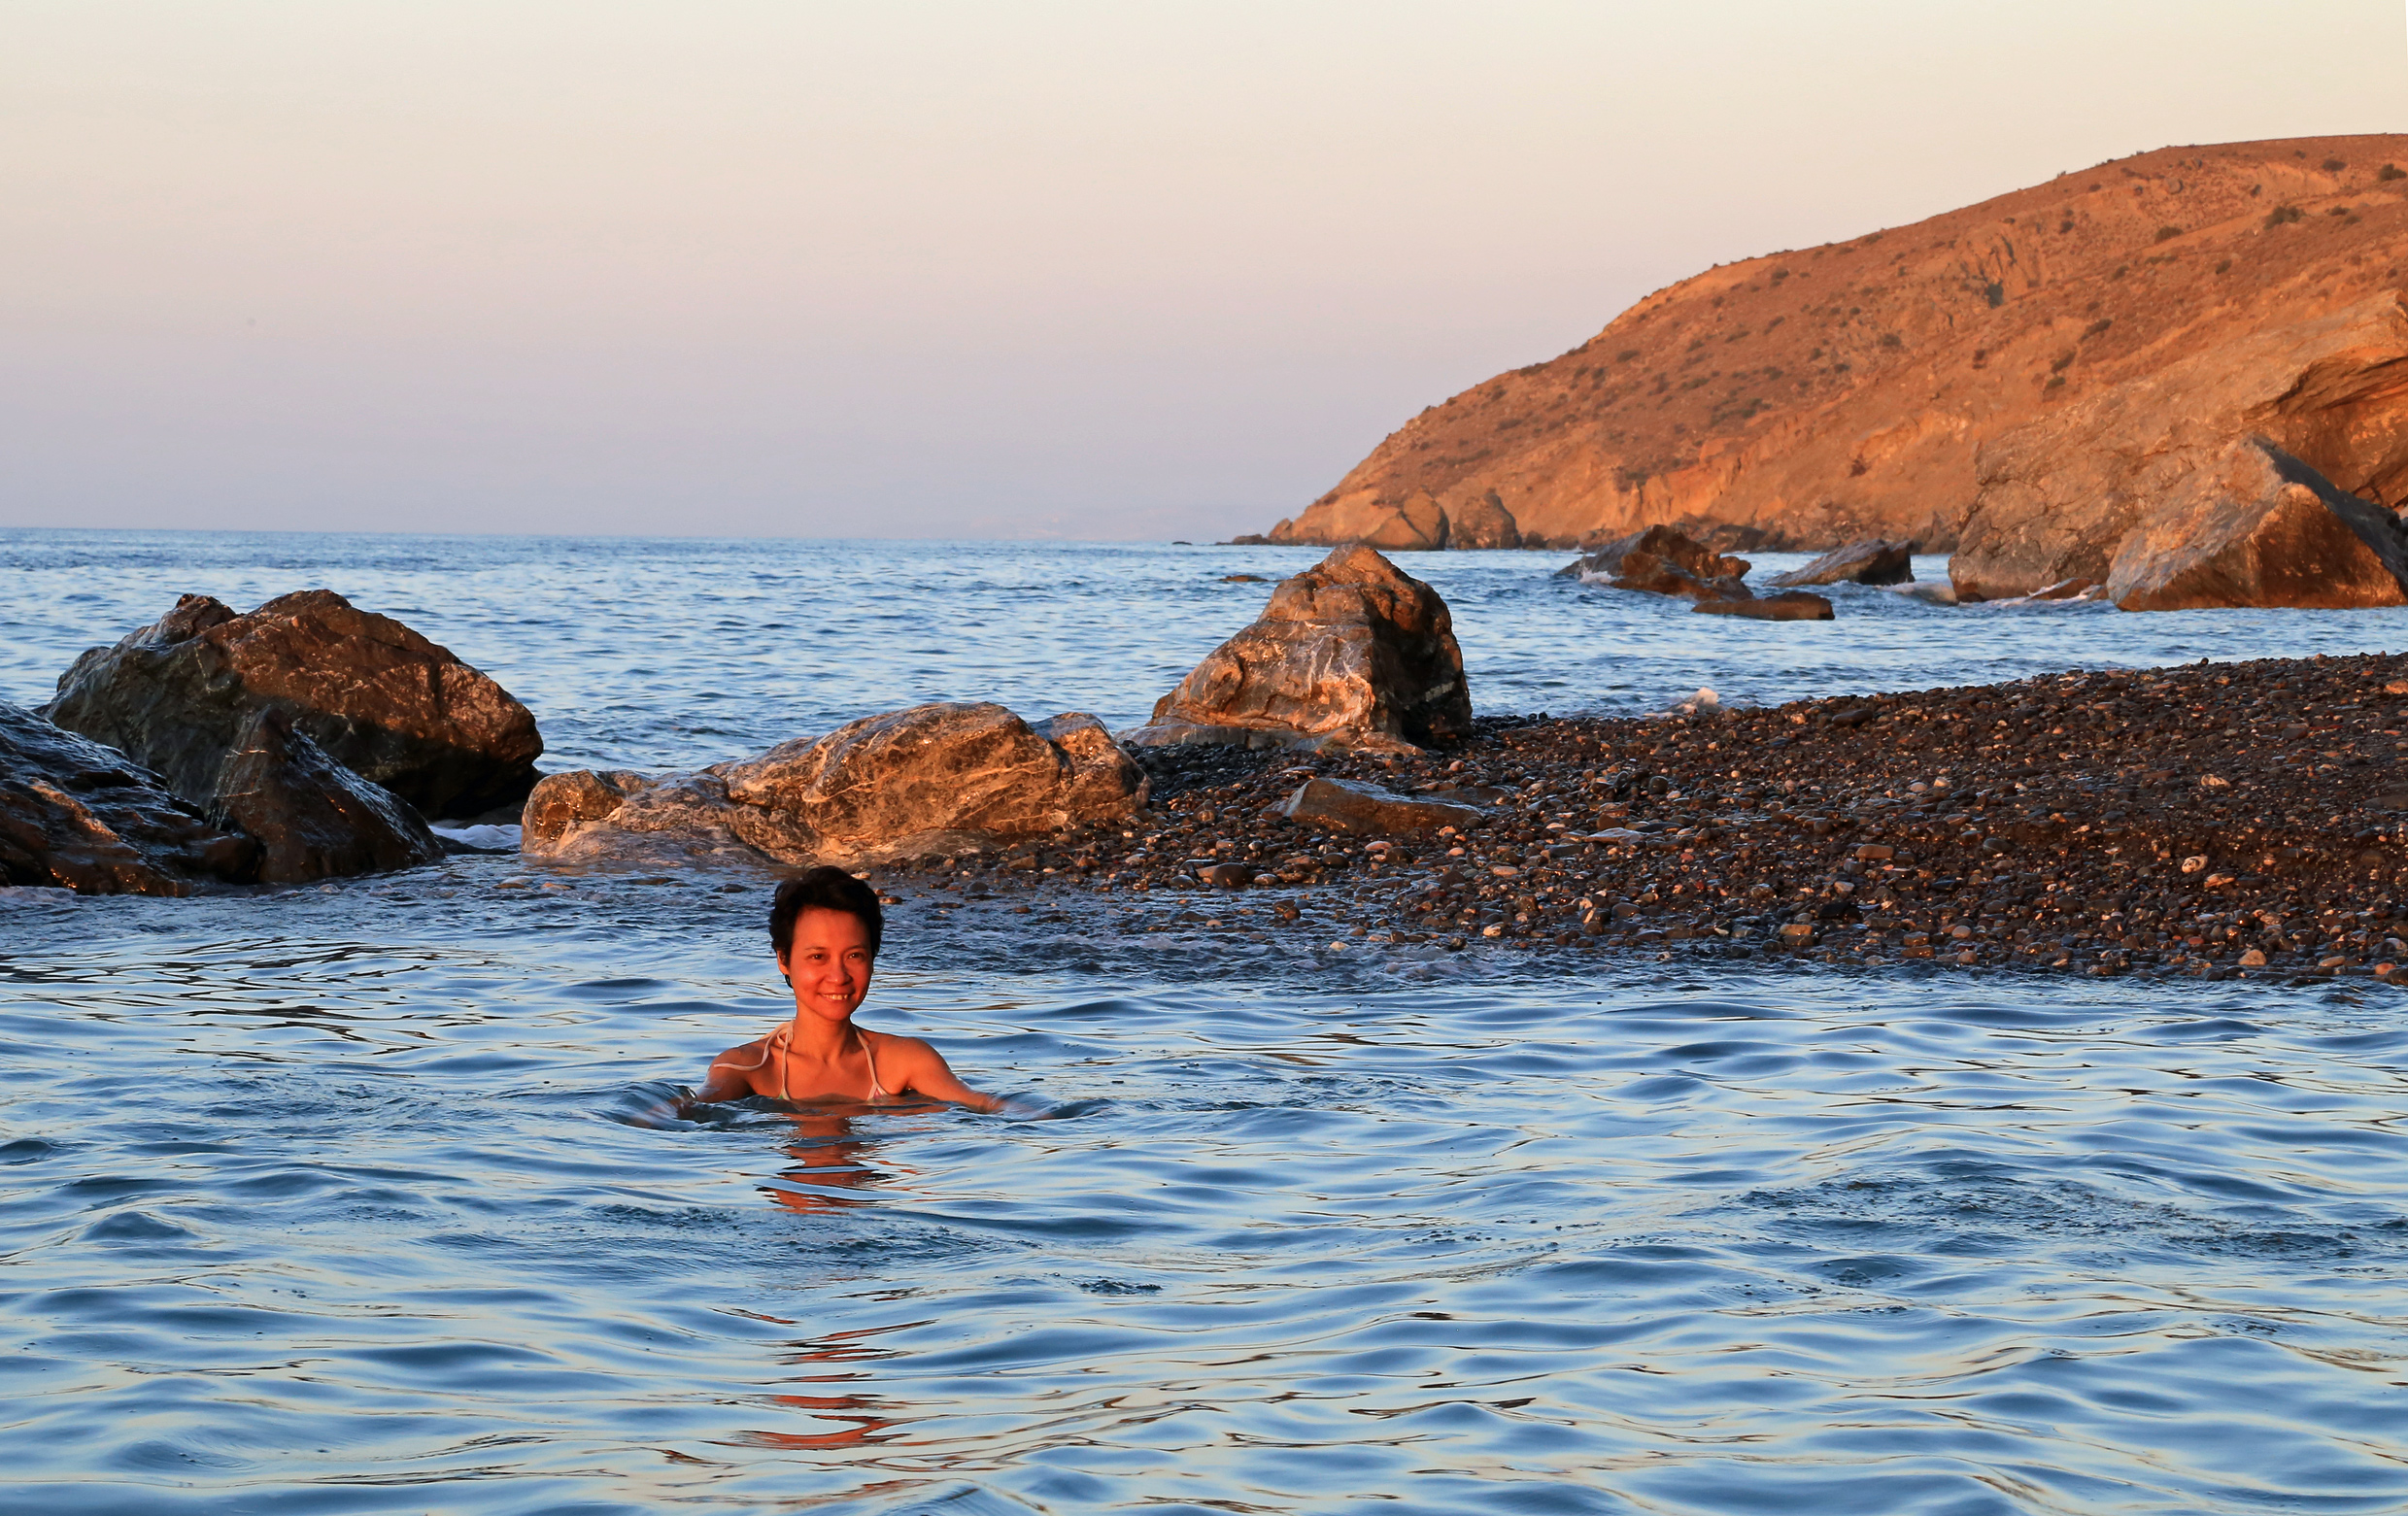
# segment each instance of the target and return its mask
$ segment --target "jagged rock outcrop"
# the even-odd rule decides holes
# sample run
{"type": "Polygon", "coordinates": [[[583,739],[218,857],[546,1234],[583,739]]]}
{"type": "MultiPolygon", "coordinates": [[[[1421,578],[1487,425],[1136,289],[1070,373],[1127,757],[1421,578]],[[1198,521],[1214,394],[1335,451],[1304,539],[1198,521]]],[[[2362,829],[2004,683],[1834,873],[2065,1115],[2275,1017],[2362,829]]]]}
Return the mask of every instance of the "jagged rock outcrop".
{"type": "Polygon", "coordinates": [[[211,816],[253,837],[261,847],[256,878],[262,884],[293,884],[405,868],[438,859],[445,852],[418,813],[394,794],[339,764],[298,729],[289,716],[274,706],[261,706],[247,717],[220,769],[210,801],[211,816]]]}
{"type": "Polygon", "coordinates": [[[197,807],[169,792],[156,776],[118,752],[67,731],[16,705],[0,701],[0,884],[63,888],[86,894],[131,893],[181,896],[201,883],[248,881],[254,877],[260,849],[251,838],[211,824],[197,807]]]}
{"type": "Polygon", "coordinates": [[[1657,525],[1608,543],[1556,572],[1556,577],[1577,577],[1582,583],[1700,600],[1747,599],[1753,592],[1742,582],[1752,566],[1746,560],[1719,555],[1671,526],[1657,525]]]}
{"type": "Polygon", "coordinates": [[[1744,578],[1752,568],[1747,560],[1723,555],[1696,541],[1676,527],[1660,524],[1640,530],[1599,546],[1556,572],[1556,577],[1574,577],[1585,583],[1610,583],[1618,579],[1645,576],[1660,562],[1700,581],[1744,578]],[[1633,555],[1642,556],[1636,564],[1631,561],[1633,555]]]}
{"type": "Polygon", "coordinates": [[[1316,566],[1280,583],[1257,621],[1221,645],[1157,704],[1148,724],[1121,736],[1139,746],[1201,742],[1254,746],[1329,746],[1405,752],[1457,737],[1468,729],[1473,713],[1446,602],[1429,586],[1403,573],[1373,548],[1359,544],[1335,550],[1316,566]]]}
{"type": "Polygon", "coordinates": [[[1465,490],[1444,501],[1425,489],[1412,489],[1395,497],[1375,496],[1354,501],[1344,510],[1325,516],[1317,536],[1296,536],[1293,522],[1282,521],[1267,535],[1246,534],[1233,539],[1233,545],[1274,544],[1308,541],[1318,544],[1361,543],[1383,551],[1510,549],[1525,545],[1517,523],[1495,490],[1465,490]]]}
{"type": "Polygon", "coordinates": [[[1768,586],[1783,589],[1852,582],[1871,586],[1884,586],[1913,582],[1911,543],[1873,538],[1851,542],[1819,556],[1799,568],[1768,578],[1768,586]]]}
{"type": "Polygon", "coordinates": [[[2221,454],[2205,458],[2124,536],[2106,571],[2107,595],[2124,610],[2170,610],[2239,606],[2317,608],[2364,608],[2408,605],[2408,534],[2391,512],[2340,490],[2302,462],[2260,439],[2228,445],[2221,454]]]}
{"type": "Polygon", "coordinates": [[[1142,772],[1094,717],[1072,712],[1031,725],[1001,705],[936,702],[856,721],[824,737],[788,742],[757,758],[654,779],[624,772],[579,772],[548,776],[532,791],[523,815],[523,848],[531,853],[601,858],[660,855],[729,857],[846,865],[952,853],[1020,837],[1130,821],[1142,808],[1148,788],[1142,772]]]}
{"type": "Polygon", "coordinates": [[[205,805],[224,760],[256,712],[273,709],[336,762],[393,792],[428,817],[465,817],[521,801],[533,785],[542,743],[530,712],[497,683],[396,620],[356,609],[332,590],[316,590],[282,595],[242,616],[211,596],[185,595],[168,615],[109,647],[88,650],[61,676],[56,696],[42,710],[56,724],[124,751],[159,773],[173,792],[205,805]]]}
{"type": "Polygon", "coordinates": [[[2094,394],[2046,420],[2002,435],[1981,450],[1979,490],[1950,570],[1960,600],[2011,598],[2073,577],[2103,583],[2125,538],[2164,502],[2195,499],[2201,471],[2221,481],[2235,446],[2258,436],[2345,492],[2377,502],[2396,500],[2408,487],[2408,307],[2389,292],[2315,320],[2261,331],[2094,394]],[[2339,474],[2318,460],[2340,459],[2339,474]]]}
{"type": "MultiPolygon", "coordinates": [[[[1494,490],[1530,545],[1573,546],[1672,522],[1702,541],[1715,523],[1763,533],[1750,547],[1804,551],[1863,537],[1916,540],[1926,552],[1951,552],[1978,491],[1974,460],[1983,444],[2115,387],[2266,333],[2294,329],[2400,286],[2408,237],[2408,177],[2383,174],[2388,164],[2408,167],[2408,136],[2357,136],[2169,149],[2109,163],[1901,228],[1720,266],[1645,298],[1570,353],[1489,379],[1408,421],[1322,498],[1270,534],[1284,543],[1354,541],[1403,502],[1425,494],[1443,506],[1494,490]]],[[[2391,508],[2402,506],[2408,476],[2362,466],[2381,441],[2346,421],[2274,438],[2342,488],[2391,508]]]]}

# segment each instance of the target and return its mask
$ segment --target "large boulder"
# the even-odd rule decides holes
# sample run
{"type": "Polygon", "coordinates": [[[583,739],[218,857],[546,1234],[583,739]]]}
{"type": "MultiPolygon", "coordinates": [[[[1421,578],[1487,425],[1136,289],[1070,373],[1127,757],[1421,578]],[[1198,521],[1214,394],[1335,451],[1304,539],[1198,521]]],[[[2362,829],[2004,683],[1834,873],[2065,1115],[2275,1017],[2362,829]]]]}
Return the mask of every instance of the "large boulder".
{"type": "Polygon", "coordinates": [[[1851,582],[1871,586],[1886,586],[1913,582],[1911,542],[1872,538],[1853,541],[1819,556],[1800,568],[1770,577],[1765,583],[1776,589],[1790,589],[1851,582]]]}
{"type": "Polygon", "coordinates": [[[580,772],[548,776],[535,787],[523,813],[523,848],[533,853],[601,857],[648,854],[765,858],[786,863],[826,862],[849,866],[991,846],[1000,841],[1132,821],[1148,792],[1143,773],[1094,717],[1073,713],[1032,725],[999,704],[938,703],[865,718],[823,737],[789,742],[752,758],[652,779],[628,773],[580,772]]]}
{"type": "Polygon", "coordinates": [[[2105,582],[2128,536],[2165,508],[2180,518],[2216,489],[2235,459],[2232,449],[2256,437],[2308,466],[2341,494],[2396,501],[2408,484],[2408,310],[2397,293],[2387,293],[2312,320],[2274,325],[2115,386],[1989,442],[1978,455],[1976,497],[1949,571],[1960,600],[2014,598],[2072,578],[2105,582]]]}
{"type": "Polygon", "coordinates": [[[2303,462],[2261,439],[2252,439],[2198,460],[2198,466],[2123,538],[2107,569],[2107,595],[2124,610],[2172,610],[2217,607],[2364,608],[2408,605],[2408,534],[2390,511],[2342,491],[2303,462]]]}
{"type": "Polygon", "coordinates": [[[1375,550],[1360,544],[1334,550],[1320,564],[1280,583],[1258,619],[1209,655],[1156,706],[1148,724],[1121,735],[1139,746],[1207,742],[1252,746],[1334,747],[1406,753],[1463,734],[1471,722],[1471,701],[1448,608],[1435,589],[1401,572],[1375,550]]]}
{"type": "Polygon", "coordinates": [[[181,896],[199,884],[254,878],[260,849],[250,838],[209,823],[198,807],[167,791],[157,777],[120,753],[65,730],[19,707],[0,701],[0,882],[17,886],[58,887],[88,894],[129,893],[181,896]]]}
{"type": "Polygon", "coordinates": [[[43,712],[59,725],[124,751],[159,773],[174,792],[204,805],[224,761],[256,712],[273,708],[333,760],[398,795],[428,817],[466,817],[521,801],[532,787],[542,744],[530,712],[497,683],[398,621],[356,608],[332,590],[315,590],[280,596],[242,616],[208,595],[185,595],[162,620],[77,658],[43,712]]]}
{"type": "Polygon", "coordinates": [[[418,813],[394,794],[333,760],[281,709],[267,705],[250,713],[220,767],[211,799],[211,814],[254,838],[262,849],[256,877],[262,884],[294,884],[409,867],[442,858],[444,850],[418,813]]]}

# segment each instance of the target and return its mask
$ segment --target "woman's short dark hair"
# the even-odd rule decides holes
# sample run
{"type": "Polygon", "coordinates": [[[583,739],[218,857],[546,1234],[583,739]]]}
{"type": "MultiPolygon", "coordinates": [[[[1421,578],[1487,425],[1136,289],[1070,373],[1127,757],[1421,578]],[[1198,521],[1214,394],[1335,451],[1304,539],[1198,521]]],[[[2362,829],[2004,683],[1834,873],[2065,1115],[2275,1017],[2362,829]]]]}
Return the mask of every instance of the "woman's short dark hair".
{"type": "Polygon", "coordinates": [[[806,907],[832,910],[856,916],[865,928],[873,960],[882,942],[883,915],[876,892],[839,867],[815,866],[781,884],[775,893],[769,917],[769,933],[778,958],[782,960],[791,954],[796,920],[806,907]]]}

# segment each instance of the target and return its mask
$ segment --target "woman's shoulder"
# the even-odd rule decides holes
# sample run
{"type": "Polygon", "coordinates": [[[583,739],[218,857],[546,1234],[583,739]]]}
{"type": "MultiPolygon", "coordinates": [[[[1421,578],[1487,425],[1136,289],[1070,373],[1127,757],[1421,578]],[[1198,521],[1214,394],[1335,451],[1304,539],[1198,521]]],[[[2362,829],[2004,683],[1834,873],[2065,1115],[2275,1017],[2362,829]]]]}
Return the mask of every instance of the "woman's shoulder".
{"type": "Polygon", "coordinates": [[[872,1055],[884,1059],[891,1055],[903,1060],[934,1056],[934,1050],[929,1042],[921,1038],[873,1030],[857,1025],[855,1030],[866,1040],[872,1055]]]}

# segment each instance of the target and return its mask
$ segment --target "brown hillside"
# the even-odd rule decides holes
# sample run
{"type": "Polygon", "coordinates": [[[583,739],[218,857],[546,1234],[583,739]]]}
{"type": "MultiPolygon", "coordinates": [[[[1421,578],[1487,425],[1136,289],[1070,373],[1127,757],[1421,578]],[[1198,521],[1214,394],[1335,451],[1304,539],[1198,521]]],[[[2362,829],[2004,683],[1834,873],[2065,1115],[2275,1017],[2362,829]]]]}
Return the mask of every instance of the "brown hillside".
{"type": "MultiPolygon", "coordinates": [[[[1646,297],[1575,351],[1482,383],[1411,420],[1299,518],[1272,528],[1273,541],[1332,543],[1371,536],[1411,501],[1464,515],[1493,490],[1528,536],[1563,547],[1667,522],[1728,526],[1722,540],[1808,550],[1870,535],[1916,538],[1927,552],[1952,551],[1976,491],[1975,450],[1990,437],[2052,414],[2068,402],[2267,329],[2309,321],[2404,285],[2408,228],[2408,137],[2387,134],[2169,149],[2105,164],[1902,228],[1719,267],[1646,297]]],[[[2373,488],[2396,509],[2401,480],[2373,488]]]]}

